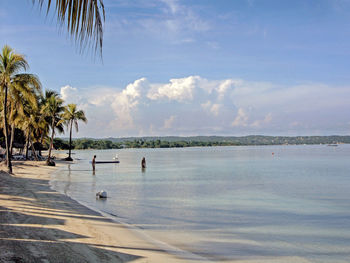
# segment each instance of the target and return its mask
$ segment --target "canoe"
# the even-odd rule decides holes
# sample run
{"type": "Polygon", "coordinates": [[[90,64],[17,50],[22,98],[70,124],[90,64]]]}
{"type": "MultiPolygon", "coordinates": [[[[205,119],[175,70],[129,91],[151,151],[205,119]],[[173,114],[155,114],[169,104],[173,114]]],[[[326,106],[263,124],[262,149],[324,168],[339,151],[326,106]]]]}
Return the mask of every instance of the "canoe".
{"type": "Polygon", "coordinates": [[[113,160],[111,161],[95,161],[96,164],[111,163],[118,163],[121,161],[117,160],[113,160]]]}
{"type": "MultiPolygon", "coordinates": [[[[99,164],[112,163],[120,163],[120,161],[118,160],[113,160],[109,161],[95,161],[95,164],[99,164]]],[[[90,163],[92,163],[91,160],[90,163]]]]}

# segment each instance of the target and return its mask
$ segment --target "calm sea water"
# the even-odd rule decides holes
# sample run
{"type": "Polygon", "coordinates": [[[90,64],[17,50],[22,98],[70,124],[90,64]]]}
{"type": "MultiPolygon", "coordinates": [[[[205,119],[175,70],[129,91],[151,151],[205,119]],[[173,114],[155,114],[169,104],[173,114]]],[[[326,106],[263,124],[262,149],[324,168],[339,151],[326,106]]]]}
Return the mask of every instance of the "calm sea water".
{"type": "Polygon", "coordinates": [[[341,145],[337,147],[321,145],[317,146],[274,146],[187,148],[177,149],[139,149],[75,151],[74,158],[80,160],[75,164],[67,165],[59,172],[53,175],[51,183],[54,189],[64,193],[101,211],[114,215],[119,221],[131,224],[153,238],[191,252],[213,261],[274,259],[278,262],[350,262],[350,145],[341,145]],[[93,175],[90,162],[95,153],[98,160],[110,160],[118,153],[120,164],[97,164],[93,175]],[[104,201],[95,199],[95,193],[102,189],[107,191],[109,198],[104,201]],[[147,167],[143,172],[140,165],[142,157],[146,157],[147,167]]]}

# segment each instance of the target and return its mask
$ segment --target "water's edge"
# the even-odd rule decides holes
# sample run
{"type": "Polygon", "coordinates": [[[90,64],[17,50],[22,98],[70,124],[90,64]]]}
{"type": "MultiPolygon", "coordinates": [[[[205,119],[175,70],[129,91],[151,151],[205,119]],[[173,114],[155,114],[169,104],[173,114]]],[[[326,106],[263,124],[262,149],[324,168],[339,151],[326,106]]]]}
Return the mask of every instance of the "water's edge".
{"type": "Polygon", "coordinates": [[[166,252],[167,253],[183,259],[193,260],[197,260],[203,262],[212,262],[212,261],[204,257],[186,250],[181,249],[164,242],[156,239],[147,234],[140,228],[136,226],[120,220],[117,216],[107,212],[103,211],[84,202],[74,198],[65,192],[61,189],[54,187],[53,180],[53,176],[62,172],[66,168],[66,164],[64,164],[55,171],[50,174],[49,187],[53,190],[63,195],[67,196],[71,199],[88,208],[96,212],[118,224],[120,224],[132,232],[136,236],[154,245],[158,248],[166,252]]]}

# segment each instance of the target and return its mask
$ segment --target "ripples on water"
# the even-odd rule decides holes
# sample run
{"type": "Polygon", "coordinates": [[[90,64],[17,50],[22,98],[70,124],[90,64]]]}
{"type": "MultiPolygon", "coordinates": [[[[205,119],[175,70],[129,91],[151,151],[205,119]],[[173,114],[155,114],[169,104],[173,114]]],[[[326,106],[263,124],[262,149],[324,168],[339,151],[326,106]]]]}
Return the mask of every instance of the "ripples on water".
{"type": "Polygon", "coordinates": [[[279,262],[286,262],[293,256],[295,261],[306,259],[312,262],[349,262],[350,256],[350,145],[331,147],[321,146],[278,146],[193,148],[171,149],[137,149],[76,151],[74,157],[80,159],[77,164],[69,165],[52,177],[52,184],[54,188],[69,195],[74,198],[100,210],[117,216],[118,220],[137,226],[155,238],[214,260],[263,259],[275,259],[279,262]],[[89,162],[95,153],[98,160],[111,160],[117,152],[121,164],[97,164],[94,176],[89,162]],[[95,193],[102,189],[108,192],[109,198],[105,201],[96,201],[95,193]],[[141,171],[141,160],[144,155],[148,164],[146,170],[141,171]]]}

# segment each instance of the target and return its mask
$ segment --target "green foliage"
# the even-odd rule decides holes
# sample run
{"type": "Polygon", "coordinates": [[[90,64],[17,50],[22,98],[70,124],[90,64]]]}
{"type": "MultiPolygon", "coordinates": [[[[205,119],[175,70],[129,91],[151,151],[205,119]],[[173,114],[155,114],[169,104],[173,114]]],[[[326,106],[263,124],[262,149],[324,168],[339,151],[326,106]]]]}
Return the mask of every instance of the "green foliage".
{"type": "Polygon", "coordinates": [[[82,139],[77,139],[73,141],[73,149],[118,149],[122,148],[120,143],[113,143],[112,141],[108,140],[100,140],[82,139]]]}
{"type": "MultiPolygon", "coordinates": [[[[77,139],[73,141],[73,149],[110,149],[133,148],[171,148],[194,147],[230,146],[251,145],[283,145],[290,144],[294,145],[299,144],[323,144],[346,143],[350,143],[350,136],[300,136],[296,137],[266,136],[255,136],[233,137],[204,136],[202,137],[178,137],[178,141],[173,140],[142,138],[119,138],[121,139],[111,138],[107,140],[95,139],[77,139]]],[[[65,150],[69,148],[67,141],[65,144],[65,150]]]]}
{"type": "Polygon", "coordinates": [[[67,141],[63,140],[60,138],[54,138],[53,144],[54,148],[55,149],[59,150],[68,149],[69,147],[69,143],[67,141]]]}

